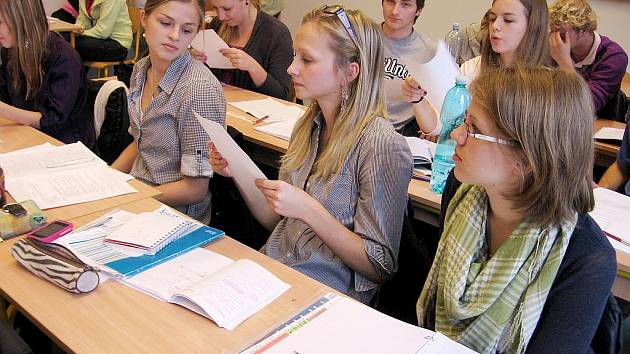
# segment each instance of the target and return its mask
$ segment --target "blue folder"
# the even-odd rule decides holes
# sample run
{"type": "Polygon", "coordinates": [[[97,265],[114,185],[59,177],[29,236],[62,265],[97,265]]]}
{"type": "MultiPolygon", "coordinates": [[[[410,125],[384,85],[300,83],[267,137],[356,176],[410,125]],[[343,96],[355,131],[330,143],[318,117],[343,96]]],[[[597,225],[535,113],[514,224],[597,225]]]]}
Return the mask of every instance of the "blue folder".
{"type": "Polygon", "coordinates": [[[203,246],[218,239],[225,234],[223,231],[207,226],[201,226],[169,244],[159,251],[154,255],[145,255],[137,257],[130,257],[107,263],[105,265],[120,273],[123,277],[127,277],[132,276],[178,256],[198,247],[203,246]]]}

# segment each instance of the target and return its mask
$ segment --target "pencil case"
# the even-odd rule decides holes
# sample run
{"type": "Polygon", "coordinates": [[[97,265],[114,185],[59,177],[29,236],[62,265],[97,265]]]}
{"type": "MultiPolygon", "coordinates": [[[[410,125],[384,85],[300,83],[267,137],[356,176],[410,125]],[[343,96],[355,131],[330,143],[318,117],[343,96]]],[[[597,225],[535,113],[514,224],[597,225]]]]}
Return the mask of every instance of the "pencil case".
{"type": "Polygon", "coordinates": [[[7,239],[27,232],[32,230],[46,222],[46,217],[34,201],[30,200],[26,200],[19,203],[12,204],[17,208],[11,208],[12,205],[6,205],[2,208],[0,208],[0,237],[3,239],[7,239]],[[19,206],[22,206],[21,212],[15,212],[16,209],[20,209],[19,206]]]}
{"type": "Polygon", "coordinates": [[[78,294],[92,292],[99,284],[100,280],[98,270],[83,262],[64,246],[53,243],[46,243],[30,238],[24,238],[17,241],[12,248],[12,255],[17,261],[34,274],[41,278],[45,279],[66,290],[78,294]]]}

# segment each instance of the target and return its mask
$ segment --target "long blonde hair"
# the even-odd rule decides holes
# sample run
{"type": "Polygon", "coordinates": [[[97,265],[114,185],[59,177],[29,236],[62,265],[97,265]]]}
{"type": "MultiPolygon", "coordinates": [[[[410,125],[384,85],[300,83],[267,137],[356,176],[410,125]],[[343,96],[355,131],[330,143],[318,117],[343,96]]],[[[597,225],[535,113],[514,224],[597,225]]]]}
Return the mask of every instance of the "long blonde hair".
{"type": "Polygon", "coordinates": [[[594,110],[589,88],[579,74],[544,68],[526,68],[518,66],[484,71],[471,83],[470,90],[474,101],[482,107],[493,119],[498,131],[510,140],[517,142],[520,148],[515,148],[517,159],[521,160],[523,167],[521,179],[517,189],[504,196],[514,201],[517,208],[533,222],[542,225],[556,224],[572,216],[575,212],[586,213],[593,209],[594,203],[592,188],[592,170],[594,155],[592,132],[594,110]]]}
{"type": "MultiPolygon", "coordinates": [[[[329,143],[322,150],[313,168],[312,176],[322,178],[340,171],[348,155],[355,145],[364,129],[370,122],[378,117],[385,117],[385,108],[383,86],[384,68],[382,64],[384,60],[382,34],[381,27],[360,11],[356,10],[345,10],[356,35],[358,45],[356,45],[339,19],[334,15],[327,14],[321,9],[312,11],[303,18],[302,24],[311,24],[325,35],[332,50],[336,55],[336,62],[339,70],[343,70],[352,62],[359,64],[358,77],[347,85],[349,96],[346,110],[339,110],[334,126],[326,128],[332,129],[329,143]]],[[[305,161],[309,153],[311,144],[313,121],[322,111],[314,99],[306,112],[296,123],[288,150],[282,161],[282,170],[291,171],[299,169],[305,161]]]]}
{"type": "Polygon", "coordinates": [[[41,0],[0,0],[0,11],[10,31],[15,37],[16,43],[14,47],[9,49],[8,71],[11,77],[10,84],[17,93],[24,89],[27,100],[31,99],[39,92],[45,75],[43,67],[43,63],[47,54],[48,25],[44,9],[41,0]]]}
{"type": "MultiPolygon", "coordinates": [[[[518,47],[516,55],[517,64],[525,66],[535,67],[540,66],[551,66],[552,62],[548,46],[548,8],[545,0],[519,0],[522,5],[527,9],[527,27],[526,32],[518,47]]],[[[482,22],[488,23],[488,26],[482,29],[481,56],[481,71],[500,66],[499,54],[493,51],[490,41],[489,34],[490,27],[489,16],[490,11],[487,11],[482,22]]]]}
{"type": "MultiPolygon", "coordinates": [[[[217,33],[225,42],[229,44],[232,40],[237,32],[236,27],[231,27],[222,21],[219,28],[217,33]]],[[[260,4],[259,0],[249,0],[249,5],[247,5],[248,15],[251,7],[255,8],[259,15],[260,13],[260,4]]]]}

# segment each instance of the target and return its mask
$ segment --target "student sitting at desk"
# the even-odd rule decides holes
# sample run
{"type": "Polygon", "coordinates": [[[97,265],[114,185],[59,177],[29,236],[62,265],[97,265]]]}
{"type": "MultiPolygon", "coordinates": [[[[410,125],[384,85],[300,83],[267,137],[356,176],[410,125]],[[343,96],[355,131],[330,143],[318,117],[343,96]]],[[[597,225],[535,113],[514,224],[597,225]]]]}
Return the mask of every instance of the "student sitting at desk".
{"type": "MultiPolygon", "coordinates": [[[[384,66],[371,64],[384,62],[380,27],[359,11],[346,10],[337,5],[323,7],[306,15],[296,35],[295,57],[288,71],[292,75],[298,98],[314,100],[312,104],[296,124],[288,151],[282,162],[279,180],[258,180],[257,185],[264,194],[275,217],[264,219],[261,205],[248,205],[259,222],[273,231],[262,251],[271,257],[364,303],[371,302],[379,284],[393,275],[397,266],[397,257],[410,177],[412,170],[412,157],[405,140],[383,116],[385,108],[382,89],[384,66]]],[[[211,147],[210,162],[215,172],[230,177],[229,167],[218,151],[211,147]]]]}
{"type": "MultiPolygon", "coordinates": [[[[548,24],[548,8],[545,0],[493,0],[491,9],[484,16],[482,23],[482,34],[481,55],[463,63],[460,68],[460,73],[467,76],[472,80],[477,75],[491,68],[510,66],[517,64],[534,67],[542,65],[552,65],[547,42],[548,24]]],[[[413,105],[417,120],[431,121],[433,119],[437,120],[438,112],[425,96],[426,92],[419,83],[414,80],[406,80],[403,86],[403,95],[408,102],[420,101],[413,105]]]]}
{"type": "Polygon", "coordinates": [[[550,8],[550,27],[552,31],[549,36],[550,52],[560,69],[568,71],[577,71],[584,77],[590,88],[597,117],[616,119],[619,92],[628,62],[628,56],[618,44],[607,37],[596,32],[597,26],[596,15],[586,0],[558,0],[550,8]]]}
{"type": "Polygon", "coordinates": [[[41,0],[1,0],[0,5],[0,59],[0,116],[22,124],[32,126],[65,143],[81,141],[88,147],[93,148],[95,141],[95,132],[93,122],[93,115],[87,103],[87,88],[86,77],[79,57],[75,50],[56,33],[48,31],[48,24],[41,0]]]}
{"type": "Polygon", "coordinates": [[[630,196],[630,179],[629,181],[630,173],[630,124],[627,124],[624,133],[617,159],[606,171],[599,182],[599,186],[605,188],[624,193],[626,195],[630,196]]]}
{"type": "Polygon", "coordinates": [[[208,153],[207,144],[208,136],[199,123],[195,115],[224,124],[226,103],[220,83],[204,65],[193,59],[187,48],[195,37],[203,21],[203,12],[196,0],[147,0],[141,20],[149,50],[149,56],[142,59],[134,67],[128,101],[131,133],[134,139],[112,166],[141,180],[157,186],[162,194],[157,199],[200,221],[208,223],[210,216],[210,196],[208,192],[208,185],[212,170],[207,160],[208,153]]]}
{"type": "Polygon", "coordinates": [[[417,313],[420,326],[436,330],[480,353],[590,353],[589,347],[600,322],[616,273],[615,253],[603,232],[588,214],[594,206],[592,187],[593,145],[592,133],[593,115],[588,88],[579,75],[558,70],[506,68],[481,73],[470,87],[472,99],[464,123],[451,134],[457,143],[454,156],[455,166],[442,196],[442,233],[435,259],[417,304],[417,313]]]}
{"type": "Polygon", "coordinates": [[[76,32],[80,35],[75,38],[75,48],[79,53],[83,61],[120,61],[125,59],[129,48],[132,42],[132,26],[128,11],[127,0],[80,0],[80,10],[76,22],[82,29],[76,32]]]}
{"type": "Polygon", "coordinates": [[[414,29],[414,25],[421,13],[424,6],[424,0],[382,0],[383,20],[382,26],[384,38],[385,72],[385,86],[387,109],[389,117],[398,132],[406,136],[419,136],[420,131],[433,136],[439,134],[441,128],[435,115],[416,115],[414,111],[422,102],[424,95],[419,100],[409,101],[401,88],[404,81],[412,79],[410,75],[408,66],[416,62],[427,62],[431,60],[435,52],[435,45],[429,41],[426,37],[414,29]],[[422,120],[421,117],[427,117],[427,120],[422,120]]]}
{"type": "MultiPolygon", "coordinates": [[[[286,100],[290,99],[291,77],[287,74],[287,69],[293,57],[291,34],[286,26],[276,18],[259,10],[258,0],[210,0],[216,8],[217,15],[210,24],[210,28],[216,31],[219,35],[231,48],[221,49],[221,53],[229,59],[235,69],[212,69],[213,73],[224,83],[239,87],[286,100]]],[[[194,51],[196,57],[205,62],[205,54],[194,51]]]]}

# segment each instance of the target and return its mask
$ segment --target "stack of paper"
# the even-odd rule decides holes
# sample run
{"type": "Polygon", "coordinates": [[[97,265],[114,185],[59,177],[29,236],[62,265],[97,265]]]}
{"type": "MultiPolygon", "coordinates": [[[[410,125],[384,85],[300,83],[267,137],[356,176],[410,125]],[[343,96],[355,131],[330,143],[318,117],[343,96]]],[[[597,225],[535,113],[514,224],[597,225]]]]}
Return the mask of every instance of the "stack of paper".
{"type": "Polygon", "coordinates": [[[595,220],[602,230],[609,235],[609,239],[613,247],[618,250],[630,254],[630,197],[624,195],[601,187],[594,189],[595,205],[594,209],[590,213],[591,217],[595,220]]]}
{"type": "Polygon", "coordinates": [[[406,140],[410,148],[413,158],[414,169],[421,173],[425,175],[430,175],[433,157],[435,154],[436,144],[432,142],[427,140],[414,137],[406,137],[406,140]]]}
{"type": "Polygon", "coordinates": [[[615,140],[620,141],[623,139],[624,129],[608,127],[603,127],[594,134],[594,138],[600,140],[615,140]]]}
{"type": "Polygon", "coordinates": [[[287,105],[270,98],[265,99],[235,102],[230,102],[231,105],[251,115],[261,121],[261,125],[256,126],[254,129],[283,139],[289,141],[294,127],[297,121],[304,113],[303,108],[293,105],[287,105]]]}
{"type": "Polygon", "coordinates": [[[224,232],[198,223],[177,214],[167,206],[163,205],[152,213],[157,215],[166,216],[188,221],[181,237],[167,245],[154,255],[144,255],[144,252],[130,251],[129,247],[121,248],[106,242],[105,238],[122,227],[136,216],[135,214],[122,210],[115,210],[88,224],[54,241],[65,246],[84,262],[93,266],[105,273],[117,277],[128,277],[142,272],[164,262],[222,237],[224,232]]]}
{"type": "Polygon", "coordinates": [[[105,163],[80,142],[61,146],[54,146],[50,144],[45,144],[0,155],[0,164],[4,168],[6,188],[17,201],[31,199],[42,209],[46,209],[102,199],[124,194],[136,192],[126,181],[129,177],[108,167],[105,163]]]}

